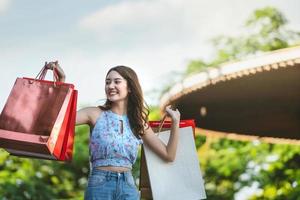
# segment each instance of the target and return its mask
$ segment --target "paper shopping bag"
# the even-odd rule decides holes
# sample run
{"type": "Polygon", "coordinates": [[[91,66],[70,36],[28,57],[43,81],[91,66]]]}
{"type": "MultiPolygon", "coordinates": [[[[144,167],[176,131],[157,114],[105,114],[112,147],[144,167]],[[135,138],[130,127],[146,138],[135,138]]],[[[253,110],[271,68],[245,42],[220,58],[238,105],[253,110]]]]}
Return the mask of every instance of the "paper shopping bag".
{"type": "MultiPolygon", "coordinates": [[[[146,162],[145,157],[144,151],[144,147],[142,145],[141,154],[140,173],[140,179],[139,188],[141,192],[141,197],[145,199],[152,199],[152,193],[151,188],[148,171],[146,162]]],[[[169,130],[171,126],[171,121],[163,120],[163,124],[162,121],[149,121],[149,125],[153,130],[154,132],[158,132],[159,130],[157,129],[161,128],[161,130],[169,130]],[[161,127],[159,126],[162,125],[161,127]]],[[[180,120],[179,128],[180,127],[181,128],[191,126],[193,129],[194,137],[195,135],[195,121],[190,119],[186,119],[188,120],[180,120]]]]}
{"type": "Polygon", "coordinates": [[[0,115],[0,147],[5,148],[10,154],[14,155],[57,160],[71,160],[72,156],[77,97],[77,92],[74,88],[74,85],[55,81],[49,81],[43,80],[47,70],[44,66],[42,70],[42,75],[38,79],[26,78],[17,78],[5,105],[0,115]]]}
{"type": "MultiPolygon", "coordinates": [[[[147,199],[161,200],[192,199],[205,199],[206,197],[203,180],[197,155],[194,139],[193,127],[179,128],[179,139],[175,161],[170,163],[165,162],[149,149],[147,145],[143,145],[144,157],[141,164],[145,161],[151,188],[149,191],[141,189],[141,197],[147,199]]],[[[158,133],[158,137],[165,143],[167,144],[170,132],[169,130],[158,133]]],[[[144,172],[141,171],[141,179],[144,172]]],[[[142,179],[140,184],[144,185],[142,179]]]]}

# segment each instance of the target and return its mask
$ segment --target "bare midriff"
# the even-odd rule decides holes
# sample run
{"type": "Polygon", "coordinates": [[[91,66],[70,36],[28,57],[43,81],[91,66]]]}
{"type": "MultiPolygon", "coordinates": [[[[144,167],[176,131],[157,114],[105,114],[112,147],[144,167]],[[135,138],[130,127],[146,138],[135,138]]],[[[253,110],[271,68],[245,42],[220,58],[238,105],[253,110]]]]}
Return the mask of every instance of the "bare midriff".
{"type": "Polygon", "coordinates": [[[124,172],[129,171],[132,169],[124,167],[109,166],[98,166],[100,167],[95,167],[98,169],[107,171],[120,172],[124,172]]]}

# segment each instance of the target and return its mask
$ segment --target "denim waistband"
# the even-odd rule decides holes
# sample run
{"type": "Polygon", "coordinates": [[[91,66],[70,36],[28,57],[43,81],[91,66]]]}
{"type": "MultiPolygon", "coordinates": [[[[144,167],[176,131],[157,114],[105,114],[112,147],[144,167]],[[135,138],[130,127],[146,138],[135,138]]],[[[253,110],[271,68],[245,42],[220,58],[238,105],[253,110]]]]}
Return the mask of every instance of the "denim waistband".
{"type": "Polygon", "coordinates": [[[108,177],[125,177],[132,176],[132,174],[131,170],[123,172],[117,172],[104,170],[96,168],[93,168],[91,172],[91,175],[100,175],[108,177]]]}

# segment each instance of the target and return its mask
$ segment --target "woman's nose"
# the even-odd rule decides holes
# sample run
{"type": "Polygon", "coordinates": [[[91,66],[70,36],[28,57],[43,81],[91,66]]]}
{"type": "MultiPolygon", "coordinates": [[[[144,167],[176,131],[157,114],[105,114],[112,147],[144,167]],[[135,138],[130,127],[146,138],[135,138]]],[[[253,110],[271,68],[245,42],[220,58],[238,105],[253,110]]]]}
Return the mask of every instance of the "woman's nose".
{"type": "Polygon", "coordinates": [[[108,84],[108,88],[114,88],[114,86],[115,86],[113,82],[112,82],[108,84]]]}

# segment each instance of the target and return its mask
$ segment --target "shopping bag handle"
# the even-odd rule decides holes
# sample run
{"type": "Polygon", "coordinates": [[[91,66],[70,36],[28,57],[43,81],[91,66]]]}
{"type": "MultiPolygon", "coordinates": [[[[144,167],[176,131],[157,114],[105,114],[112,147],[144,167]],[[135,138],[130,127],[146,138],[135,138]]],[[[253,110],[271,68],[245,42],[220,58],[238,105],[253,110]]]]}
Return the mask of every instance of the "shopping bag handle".
{"type": "MultiPolygon", "coordinates": [[[[165,122],[167,117],[167,113],[165,113],[163,117],[160,121],[158,129],[157,135],[160,133],[164,123],[165,122]]],[[[171,105],[171,109],[175,109],[175,106],[173,105],[171,105]]]]}
{"type": "MultiPolygon", "coordinates": [[[[41,70],[40,71],[35,78],[35,79],[40,80],[44,80],[46,76],[47,72],[50,69],[47,67],[48,63],[46,61],[45,64],[41,70]]],[[[52,71],[53,73],[53,80],[55,86],[56,82],[58,82],[59,78],[57,69],[54,67],[52,71]]]]}

